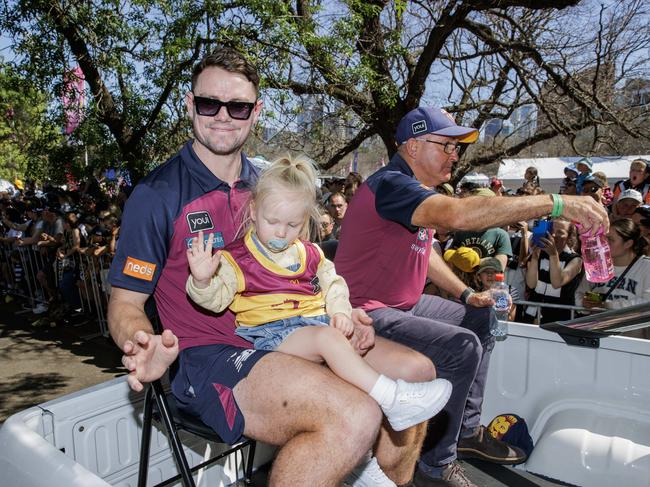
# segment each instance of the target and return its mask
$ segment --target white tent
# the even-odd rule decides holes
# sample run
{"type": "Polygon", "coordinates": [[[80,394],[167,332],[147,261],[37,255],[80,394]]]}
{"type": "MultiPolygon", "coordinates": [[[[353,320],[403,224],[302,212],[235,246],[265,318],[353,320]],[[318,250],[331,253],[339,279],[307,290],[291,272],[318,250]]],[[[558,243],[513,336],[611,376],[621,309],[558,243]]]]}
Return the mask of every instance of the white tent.
{"type": "Polygon", "coordinates": [[[4,179],[0,179],[0,192],[6,192],[10,194],[11,195],[13,195],[15,191],[15,188],[13,184],[8,181],[4,179]]]}
{"type": "MultiPolygon", "coordinates": [[[[547,192],[557,192],[564,177],[564,168],[579,161],[582,157],[552,157],[550,158],[536,158],[504,159],[498,170],[497,177],[502,180],[505,187],[515,189],[520,188],[524,180],[524,174],[527,167],[532,166],[537,168],[541,186],[547,192]]],[[[610,187],[618,180],[625,179],[629,176],[629,167],[632,160],[639,158],[650,159],[649,155],[633,155],[631,156],[591,157],[593,163],[592,172],[600,171],[606,173],[610,187]]]]}

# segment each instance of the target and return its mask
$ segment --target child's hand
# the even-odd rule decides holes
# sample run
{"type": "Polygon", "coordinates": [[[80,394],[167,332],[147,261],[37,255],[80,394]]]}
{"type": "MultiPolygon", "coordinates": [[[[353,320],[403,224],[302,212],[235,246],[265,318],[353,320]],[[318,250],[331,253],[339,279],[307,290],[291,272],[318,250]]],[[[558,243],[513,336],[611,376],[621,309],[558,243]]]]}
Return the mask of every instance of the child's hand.
{"type": "Polygon", "coordinates": [[[209,235],[207,242],[204,242],[203,231],[199,231],[198,237],[193,238],[191,244],[191,248],[187,249],[187,255],[192,277],[195,285],[200,288],[206,288],[209,284],[210,280],[216,272],[219,265],[221,252],[219,251],[212,255],[212,248],[214,237],[214,233],[209,235]]]}
{"type": "Polygon", "coordinates": [[[354,330],[354,326],[352,320],[343,313],[337,313],[332,316],[329,325],[339,330],[342,334],[348,338],[352,336],[354,330]]]}

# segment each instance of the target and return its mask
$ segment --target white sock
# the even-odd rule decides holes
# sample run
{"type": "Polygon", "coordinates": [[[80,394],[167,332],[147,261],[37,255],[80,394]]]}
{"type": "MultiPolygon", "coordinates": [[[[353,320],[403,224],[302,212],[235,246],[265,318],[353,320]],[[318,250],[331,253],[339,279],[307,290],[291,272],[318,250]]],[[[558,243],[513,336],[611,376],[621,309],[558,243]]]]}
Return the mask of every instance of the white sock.
{"type": "Polygon", "coordinates": [[[380,374],[376,382],[369,393],[372,398],[375,399],[380,406],[388,408],[392,405],[395,399],[397,384],[395,381],[385,376],[380,374]]]}

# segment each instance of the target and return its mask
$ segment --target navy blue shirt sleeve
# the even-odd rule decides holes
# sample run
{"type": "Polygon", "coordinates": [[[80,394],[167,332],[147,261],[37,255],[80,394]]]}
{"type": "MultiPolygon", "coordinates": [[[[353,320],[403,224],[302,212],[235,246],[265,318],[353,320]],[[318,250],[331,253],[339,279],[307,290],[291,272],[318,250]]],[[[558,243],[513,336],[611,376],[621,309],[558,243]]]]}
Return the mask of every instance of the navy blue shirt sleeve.
{"type": "Polygon", "coordinates": [[[438,193],[434,190],[425,186],[414,178],[397,171],[386,171],[378,175],[374,181],[369,181],[369,185],[375,194],[375,209],[381,217],[401,224],[413,232],[418,228],[411,223],[413,214],[417,207],[427,198],[438,193]]]}
{"type": "Polygon", "coordinates": [[[168,252],[168,246],[173,230],[173,217],[169,215],[165,205],[158,192],[150,186],[145,184],[140,184],[135,189],[127,201],[122,221],[116,254],[112,263],[109,276],[110,283],[114,286],[148,294],[152,294],[166,261],[168,252]]]}

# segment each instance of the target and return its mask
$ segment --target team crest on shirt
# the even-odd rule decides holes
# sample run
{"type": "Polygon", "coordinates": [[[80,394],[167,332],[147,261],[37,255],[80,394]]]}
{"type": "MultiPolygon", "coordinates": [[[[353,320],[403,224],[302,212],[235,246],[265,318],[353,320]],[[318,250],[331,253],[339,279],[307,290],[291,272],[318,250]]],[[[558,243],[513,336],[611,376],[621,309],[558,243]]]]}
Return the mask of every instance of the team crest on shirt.
{"type": "Polygon", "coordinates": [[[317,294],[321,291],[321,288],[318,276],[314,276],[314,277],[310,282],[310,283],[312,286],[313,293],[316,295],[317,294]]]}
{"type": "Polygon", "coordinates": [[[186,217],[189,227],[190,233],[196,233],[202,230],[209,230],[214,228],[213,222],[208,212],[206,211],[200,211],[196,212],[188,213],[186,217]]]}
{"type": "Polygon", "coordinates": [[[420,228],[418,232],[418,234],[417,239],[420,241],[424,241],[428,240],[428,234],[427,229],[423,228],[420,228]]]}

